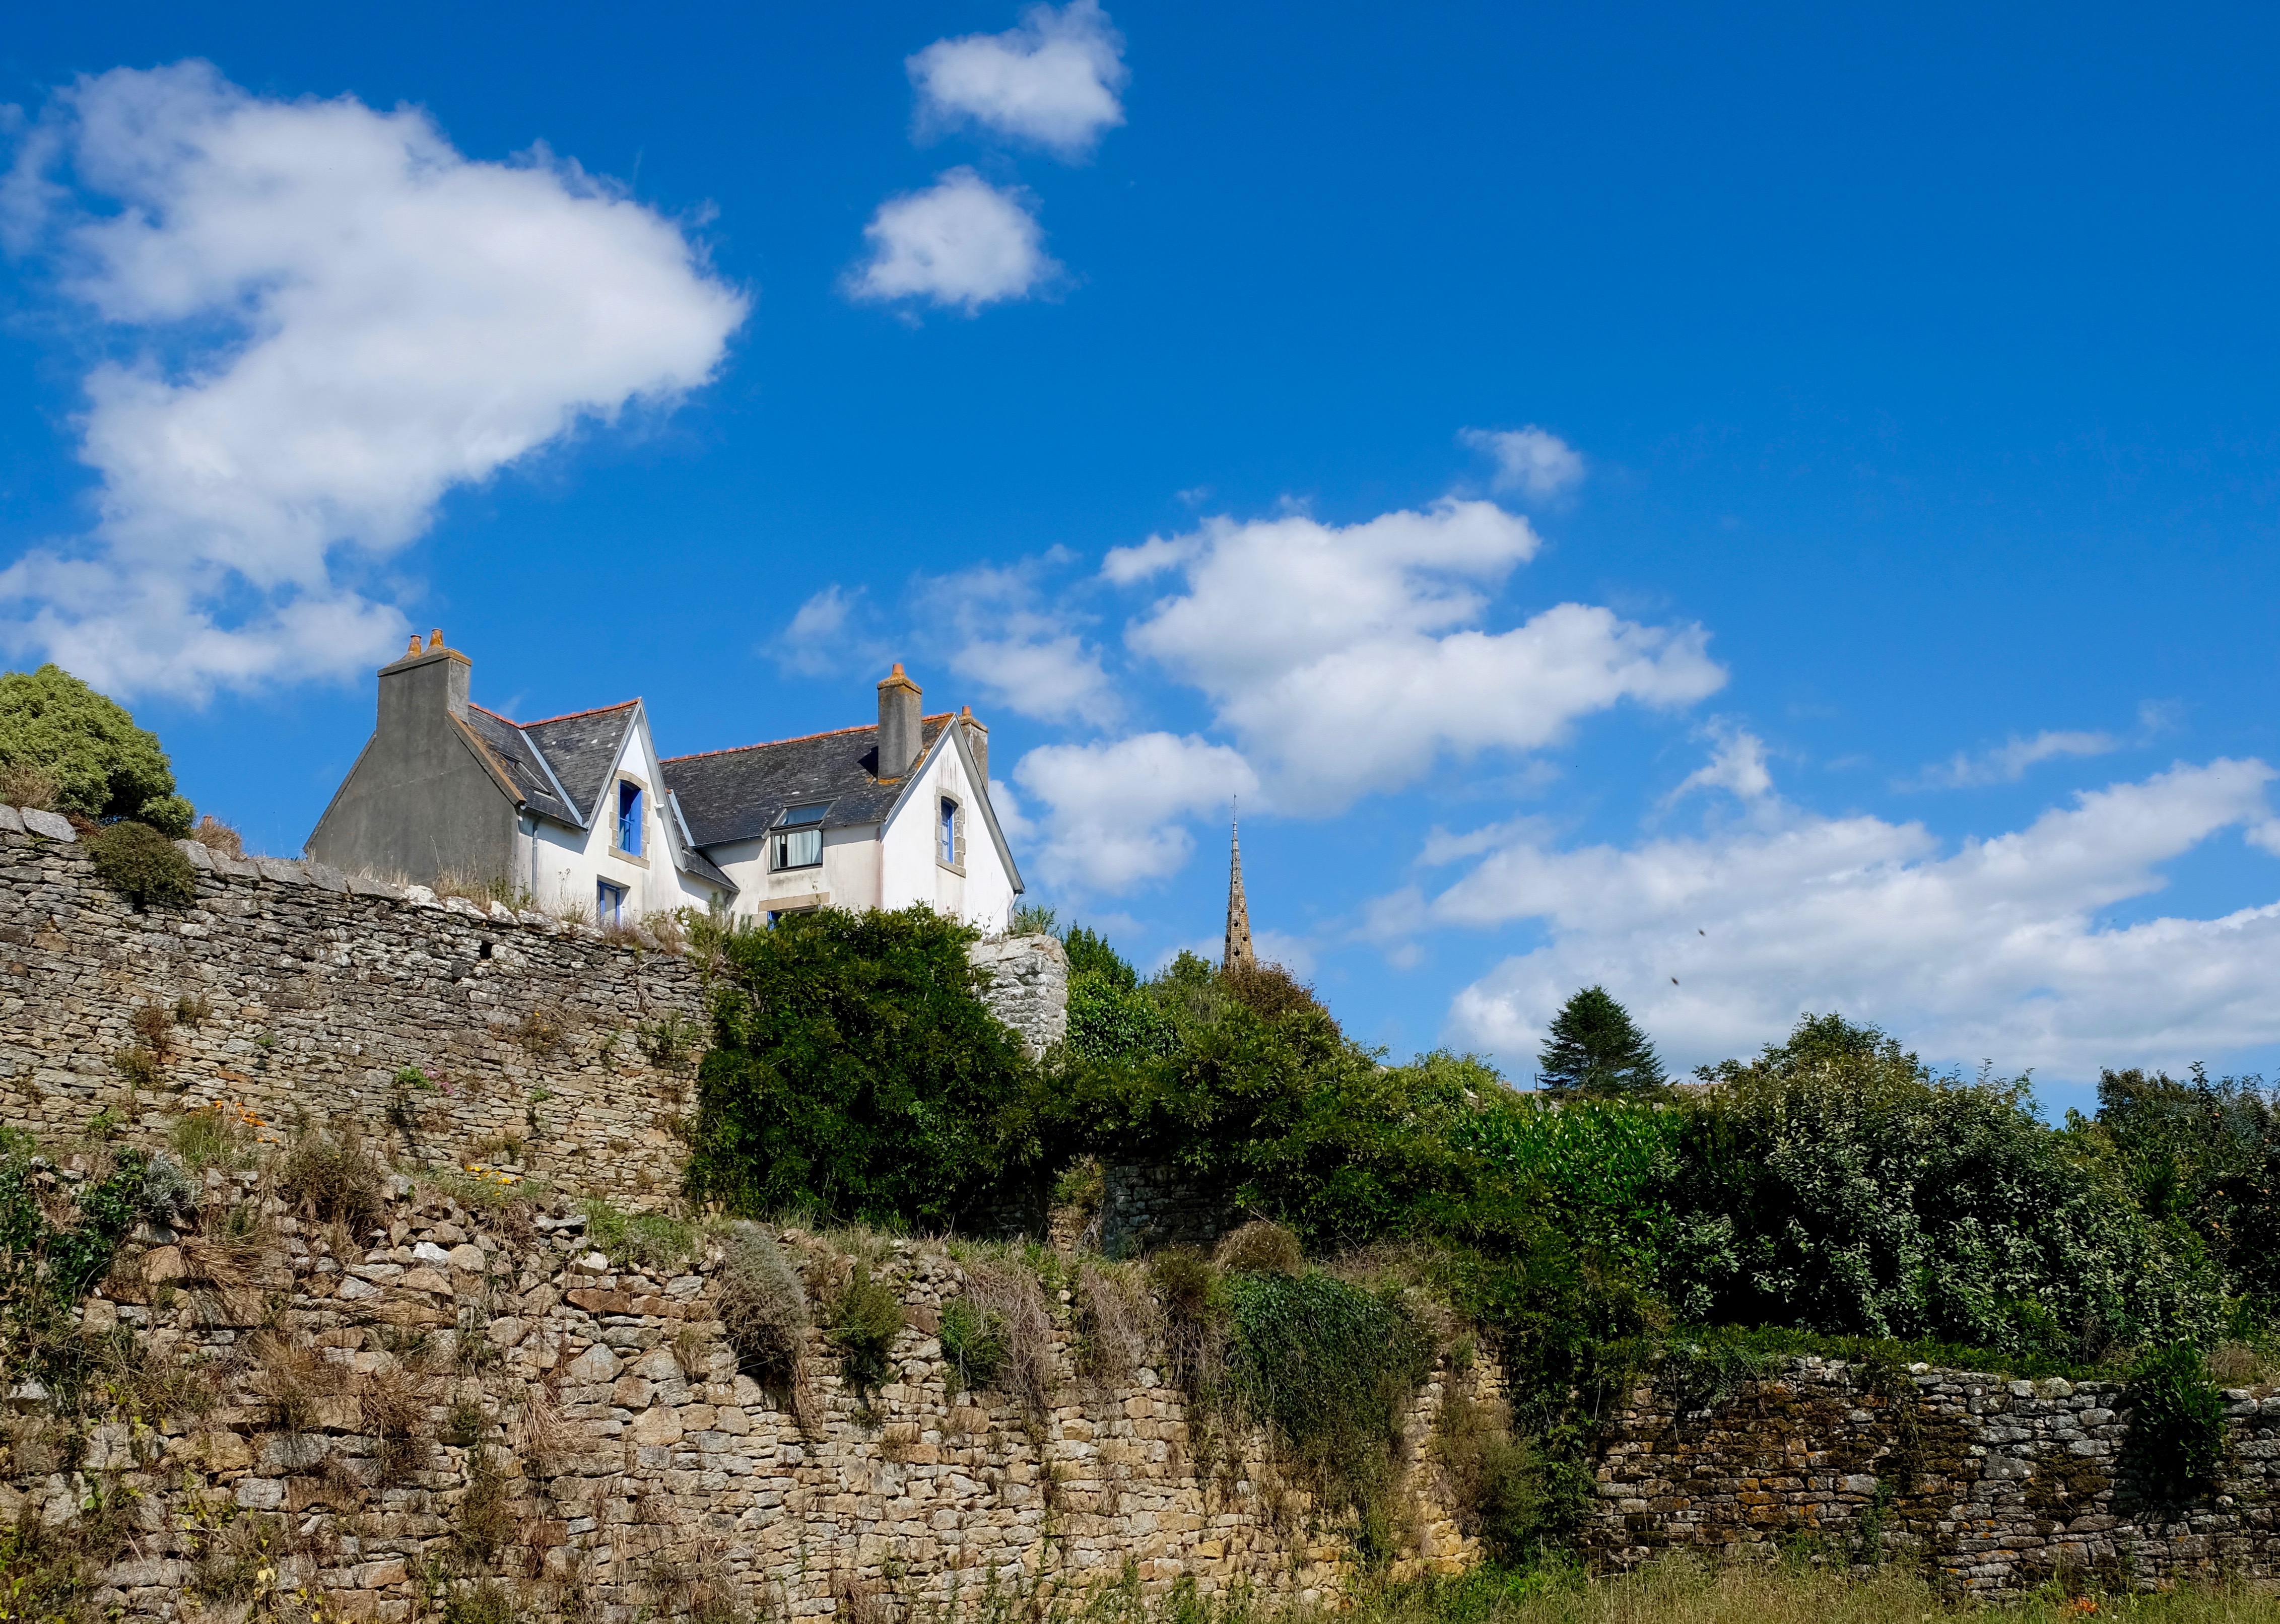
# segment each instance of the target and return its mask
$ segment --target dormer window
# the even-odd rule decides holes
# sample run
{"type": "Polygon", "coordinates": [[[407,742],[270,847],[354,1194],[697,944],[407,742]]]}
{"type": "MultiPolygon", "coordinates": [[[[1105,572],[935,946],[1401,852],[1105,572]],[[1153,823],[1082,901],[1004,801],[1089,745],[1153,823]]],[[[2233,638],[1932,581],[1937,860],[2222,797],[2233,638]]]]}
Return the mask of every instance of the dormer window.
{"type": "Polygon", "coordinates": [[[828,804],[820,804],[788,808],[779,815],[769,837],[769,866],[777,871],[819,866],[821,861],[822,824],[828,804]]]}
{"type": "Polygon", "coordinates": [[[616,849],[628,856],[641,856],[643,820],[643,792],[639,785],[621,779],[618,785],[616,849]]]}

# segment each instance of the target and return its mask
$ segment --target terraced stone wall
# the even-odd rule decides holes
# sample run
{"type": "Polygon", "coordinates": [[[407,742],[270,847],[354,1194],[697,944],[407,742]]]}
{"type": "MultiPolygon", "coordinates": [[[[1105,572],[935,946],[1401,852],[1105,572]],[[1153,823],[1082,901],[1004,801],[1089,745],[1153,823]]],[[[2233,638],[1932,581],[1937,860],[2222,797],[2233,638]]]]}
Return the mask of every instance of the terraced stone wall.
{"type": "Polygon", "coordinates": [[[2184,1505],[2160,1505],[2131,1466],[2122,1388],[2112,1382],[2030,1382],[1922,1366],[1880,1379],[1841,1362],[1806,1358],[1705,1408],[1690,1409],[1644,1387],[1612,1429],[1598,1473],[1598,1511],[1586,1541],[1601,1563],[1634,1566],[1672,1547],[1693,1546],[1745,1558],[1805,1539],[1838,1559],[1923,1562],[1967,1592],[2011,1596],[2068,1570],[2145,1587],[2178,1577],[2280,1577],[2280,1389],[2227,1391],[2230,1454],[2219,1489],[2184,1505]]]}

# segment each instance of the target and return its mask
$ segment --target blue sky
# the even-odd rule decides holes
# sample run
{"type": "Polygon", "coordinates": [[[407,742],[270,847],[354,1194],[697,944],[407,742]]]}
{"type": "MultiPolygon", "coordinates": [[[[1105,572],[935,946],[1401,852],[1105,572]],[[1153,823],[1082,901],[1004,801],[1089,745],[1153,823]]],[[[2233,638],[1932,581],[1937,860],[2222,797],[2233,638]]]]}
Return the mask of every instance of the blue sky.
{"type": "Polygon", "coordinates": [[[1241,790],[1254,925],[1372,1042],[1481,1049],[1524,1078],[1540,1023],[1566,989],[1602,979],[1683,1064],[1754,1049],[1808,1008],[1877,1020],[1940,1060],[2035,1070],[2049,1104],[2080,1103],[2102,1063],[2268,1066],[2280,1033],[2280,827],[2272,817],[2275,403],[2273,17],[2240,9],[1219,7],[764,7],[49,9],[0,44],[10,182],[0,205],[0,652],[19,665],[54,655],[120,694],[170,744],[187,792],[271,851],[295,852],[370,726],[373,666],[435,624],[474,658],[477,698],[528,718],[644,695],[667,750],[699,750],[863,720],[885,659],[989,720],[1034,894],[1151,960],[1218,934],[1228,794],[1241,790]]]}

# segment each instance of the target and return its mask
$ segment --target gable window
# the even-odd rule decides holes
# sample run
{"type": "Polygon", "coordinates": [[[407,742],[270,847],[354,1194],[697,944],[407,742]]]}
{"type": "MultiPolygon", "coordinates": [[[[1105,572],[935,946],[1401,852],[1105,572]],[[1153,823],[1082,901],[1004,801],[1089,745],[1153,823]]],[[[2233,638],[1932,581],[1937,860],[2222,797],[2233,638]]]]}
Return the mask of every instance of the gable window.
{"type": "Polygon", "coordinates": [[[626,887],[601,880],[597,885],[597,923],[605,927],[622,926],[625,922],[626,887]]]}
{"type": "Polygon", "coordinates": [[[777,871],[817,866],[821,863],[822,822],[828,806],[820,804],[789,808],[780,814],[769,838],[770,868],[777,871]]]}
{"type": "Polygon", "coordinates": [[[938,861],[955,867],[963,862],[964,852],[963,816],[961,804],[952,797],[944,797],[939,800],[938,815],[937,848],[938,861]]]}
{"type": "Polygon", "coordinates": [[[641,856],[643,818],[643,795],[641,787],[632,782],[620,780],[618,785],[616,848],[629,856],[641,856]]]}

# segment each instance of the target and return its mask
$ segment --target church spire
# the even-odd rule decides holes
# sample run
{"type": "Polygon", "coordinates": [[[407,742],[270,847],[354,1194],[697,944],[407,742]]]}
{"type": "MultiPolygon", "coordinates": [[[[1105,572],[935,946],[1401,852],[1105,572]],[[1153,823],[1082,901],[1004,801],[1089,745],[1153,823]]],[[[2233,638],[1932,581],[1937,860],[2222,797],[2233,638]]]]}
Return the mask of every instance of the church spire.
{"type": "Polygon", "coordinates": [[[1231,812],[1230,831],[1231,844],[1230,877],[1222,969],[1252,968],[1255,961],[1242,874],[1239,842],[1239,824],[1231,812]]]}

